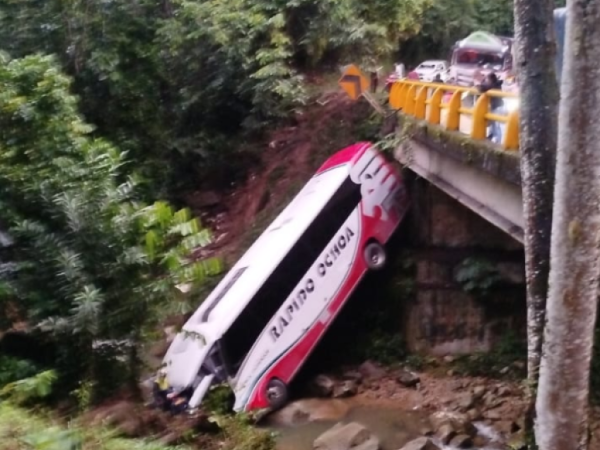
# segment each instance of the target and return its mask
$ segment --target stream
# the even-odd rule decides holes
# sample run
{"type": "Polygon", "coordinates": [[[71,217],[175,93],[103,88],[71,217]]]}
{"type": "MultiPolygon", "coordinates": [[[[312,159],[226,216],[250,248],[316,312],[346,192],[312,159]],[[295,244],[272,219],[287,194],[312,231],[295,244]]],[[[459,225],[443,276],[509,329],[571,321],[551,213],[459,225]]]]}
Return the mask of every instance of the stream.
{"type": "MultiPolygon", "coordinates": [[[[271,423],[266,426],[278,434],[277,443],[277,450],[312,450],[314,440],[330,428],[340,421],[344,423],[357,422],[367,427],[380,441],[380,450],[398,450],[412,440],[422,436],[424,431],[430,428],[427,414],[417,411],[408,411],[398,408],[369,405],[350,406],[345,415],[337,420],[330,419],[316,420],[296,425],[271,423]]],[[[482,424],[475,424],[480,435],[495,441],[497,437],[490,428],[482,424]]],[[[472,447],[473,450],[496,450],[500,448],[492,443],[484,447],[472,447]]],[[[442,450],[453,450],[453,447],[443,445],[434,438],[434,443],[442,450]]]]}

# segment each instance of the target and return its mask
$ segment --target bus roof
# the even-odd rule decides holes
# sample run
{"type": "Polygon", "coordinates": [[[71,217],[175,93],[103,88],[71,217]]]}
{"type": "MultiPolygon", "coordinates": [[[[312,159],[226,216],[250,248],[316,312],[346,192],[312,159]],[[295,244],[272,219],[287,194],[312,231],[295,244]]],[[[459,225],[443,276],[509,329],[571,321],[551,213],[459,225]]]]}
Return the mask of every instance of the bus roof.
{"type": "Polygon", "coordinates": [[[362,143],[346,148],[329,158],[292,201],[277,217],[231,269],[184,326],[186,330],[200,332],[210,330],[208,339],[218,339],[238,316],[312,222],[349,175],[349,167],[354,155],[359,153],[369,145],[362,143]]]}

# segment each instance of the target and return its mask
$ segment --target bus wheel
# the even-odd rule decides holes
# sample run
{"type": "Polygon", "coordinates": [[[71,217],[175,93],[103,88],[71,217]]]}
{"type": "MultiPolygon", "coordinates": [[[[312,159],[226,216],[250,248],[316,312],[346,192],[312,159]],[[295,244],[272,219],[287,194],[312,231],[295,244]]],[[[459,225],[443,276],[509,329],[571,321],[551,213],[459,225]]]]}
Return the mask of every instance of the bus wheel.
{"type": "Polygon", "coordinates": [[[269,404],[270,407],[274,410],[280,409],[282,407],[287,403],[288,397],[288,389],[285,383],[280,380],[276,378],[272,378],[269,382],[267,386],[266,393],[269,404]]]}
{"type": "Polygon", "coordinates": [[[368,268],[372,270],[378,270],[384,267],[387,259],[385,250],[383,246],[377,242],[371,242],[365,246],[364,251],[364,256],[365,262],[368,268]]]}

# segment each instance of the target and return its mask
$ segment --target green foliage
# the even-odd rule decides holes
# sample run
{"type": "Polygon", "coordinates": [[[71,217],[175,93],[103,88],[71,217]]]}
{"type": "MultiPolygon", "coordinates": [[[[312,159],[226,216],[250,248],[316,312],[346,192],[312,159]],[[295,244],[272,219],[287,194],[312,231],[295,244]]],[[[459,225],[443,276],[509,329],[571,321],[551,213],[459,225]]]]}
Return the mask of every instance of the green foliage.
{"type": "Polygon", "coordinates": [[[520,338],[512,332],[508,332],[502,338],[498,344],[489,352],[461,356],[455,360],[455,368],[459,374],[474,376],[479,376],[501,378],[511,377],[515,379],[524,379],[526,369],[523,362],[527,357],[527,350],[525,340],[520,338]]]}
{"type": "Polygon", "coordinates": [[[232,410],[234,397],[230,386],[226,384],[212,385],[202,403],[202,408],[216,415],[224,415],[230,413],[232,410]]]}
{"type": "Polygon", "coordinates": [[[6,384],[0,391],[0,396],[7,397],[13,401],[20,404],[33,400],[42,399],[50,395],[52,391],[53,385],[56,381],[57,377],[56,372],[52,370],[48,370],[27,378],[25,378],[6,384]]]}
{"type": "Polygon", "coordinates": [[[313,67],[327,57],[335,56],[342,62],[354,62],[363,65],[366,69],[371,70],[380,65],[380,59],[395,50],[398,42],[418,33],[421,27],[420,17],[430,0],[370,0],[366,1],[350,0],[330,0],[315,2],[311,0],[298,0],[288,3],[289,11],[288,15],[289,27],[296,43],[297,57],[313,67]]]}
{"type": "Polygon", "coordinates": [[[484,259],[471,257],[473,258],[467,258],[460,263],[457,267],[454,275],[455,281],[459,283],[466,292],[474,293],[481,296],[485,296],[489,294],[491,289],[497,285],[497,283],[501,281],[501,277],[498,272],[497,268],[490,262],[484,259]]]}
{"type": "Polygon", "coordinates": [[[356,349],[356,357],[360,360],[365,360],[370,359],[385,365],[390,365],[398,363],[404,360],[407,355],[405,342],[400,334],[378,330],[374,330],[367,336],[365,340],[361,340],[356,349]]]}
{"type": "Polygon", "coordinates": [[[216,416],[212,418],[222,430],[222,434],[225,440],[222,448],[226,450],[274,450],[276,443],[275,434],[267,430],[258,429],[253,427],[248,418],[242,414],[232,416],[216,416]]]}
{"type": "Polygon", "coordinates": [[[82,111],[89,122],[95,124],[97,133],[127,152],[136,165],[146,195],[171,194],[198,184],[198,180],[214,183],[222,182],[223,168],[235,162],[242,172],[247,153],[239,150],[241,132],[263,128],[267,124],[287,117],[308,98],[298,69],[328,64],[337,70],[339,64],[356,62],[371,70],[396,49],[398,42],[416,34],[421,29],[421,14],[432,0],[297,0],[286,2],[279,0],[167,0],[159,4],[152,0],[116,0],[101,2],[46,0],[0,0],[0,47],[16,58],[38,53],[56,55],[61,68],[74,78],[74,89],[81,99],[82,111]]]}
{"type": "Polygon", "coordinates": [[[52,57],[32,56],[11,61],[0,67],[0,188],[2,192],[0,222],[9,226],[9,232],[15,240],[13,262],[17,268],[16,275],[3,281],[11,285],[14,303],[20,305],[24,316],[60,344],[59,367],[71,385],[82,379],[94,381],[99,390],[109,378],[104,375],[113,365],[101,354],[114,343],[128,343],[122,354],[129,361],[125,375],[134,387],[139,363],[137,352],[143,332],[186,298],[175,286],[185,283],[201,284],[205,278],[221,271],[221,262],[216,259],[195,262],[188,259],[191,251],[210,242],[211,236],[187,210],[176,211],[163,201],[147,205],[139,199],[138,173],[127,169],[125,155],[108,143],[90,136],[91,127],[78,116],[76,99],[69,92],[70,80],[61,73],[52,57]]]}
{"type": "Polygon", "coordinates": [[[7,384],[18,380],[32,376],[39,372],[39,368],[33,363],[27,360],[19,359],[4,355],[0,355],[0,389],[7,384]]]}
{"type": "MultiPolygon", "coordinates": [[[[455,0],[451,2],[442,0],[433,0],[428,3],[421,20],[422,25],[419,34],[401,45],[401,59],[412,64],[419,64],[423,59],[432,58],[449,59],[451,47],[460,39],[464,38],[470,33],[477,30],[487,31],[502,36],[514,36],[514,0],[497,0],[492,2],[485,0],[455,0]]],[[[554,7],[560,7],[565,6],[566,0],[554,0],[554,7]]]]}
{"type": "Polygon", "coordinates": [[[147,440],[118,438],[116,432],[109,429],[79,425],[74,422],[66,425],[23,408],[17,407],[7,402],[1,402],[0,407],[0,450],[186,450],[186,447],[168,447],[157,442],[147,440]]]}

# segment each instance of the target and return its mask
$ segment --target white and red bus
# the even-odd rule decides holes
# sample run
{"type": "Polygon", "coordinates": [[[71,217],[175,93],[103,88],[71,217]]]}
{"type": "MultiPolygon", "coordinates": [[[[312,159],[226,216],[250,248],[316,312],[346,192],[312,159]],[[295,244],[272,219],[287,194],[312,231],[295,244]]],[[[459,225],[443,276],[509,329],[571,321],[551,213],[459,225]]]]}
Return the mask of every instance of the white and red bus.
{"type": "Polygon", "coordinates": [[[164,366],[169,383],[176,389],[190,388],[194,391],[189,403],[190,408],[197,407],[213,382],[228,382],[235,395],[234,411],[266,408],[277,409],[287,402],[289,384],[345,303],[367,270],[383,268],[386,258],[384,246],[401,221],[408,207],[408,199],[399,171],[368,143],[358,143],[342,150],[329,158],[286,208],[270,225],[234,266],[183,327],[165,355],[164,366]]]}

